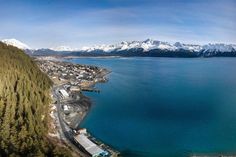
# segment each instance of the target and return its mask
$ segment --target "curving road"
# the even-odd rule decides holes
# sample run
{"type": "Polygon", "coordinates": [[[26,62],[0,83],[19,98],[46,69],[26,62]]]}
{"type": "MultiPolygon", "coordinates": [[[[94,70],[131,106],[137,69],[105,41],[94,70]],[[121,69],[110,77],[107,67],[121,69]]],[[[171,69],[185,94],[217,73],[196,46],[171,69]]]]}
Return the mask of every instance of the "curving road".
{"type": "Polygon", "coordinates": [[[57,102],[56,104],[57,112],[57,117],[59,124],[58,122],[59,127],[59,131],[61,139],[63,140],[74,150],[81,156],[84,157],[88,157],[88,155],[81,150],[79,145],[75,142],[74,137],[75,134],[74,133],[65,123],[63,119],[61,117],[61,97],[59,91],[59,89],[63,88],[63,85],[58,85],[60,86],[54,86],[52,91],[53,93],[53,95],[57,102]]]}

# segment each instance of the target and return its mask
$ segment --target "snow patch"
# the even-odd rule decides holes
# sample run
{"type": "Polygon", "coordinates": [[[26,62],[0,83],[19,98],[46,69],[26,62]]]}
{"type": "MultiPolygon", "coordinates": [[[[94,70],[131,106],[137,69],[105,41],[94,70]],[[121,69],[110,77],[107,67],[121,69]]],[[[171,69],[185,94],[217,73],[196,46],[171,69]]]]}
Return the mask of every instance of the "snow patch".
{"type": "Polygon", "coordinates": [[[13,46],[23,50],[30,49],[32,49],[26,44],[25,44],[18,40],[14,39],[4,39],[0,41],[4,43],[5,43],[5,44],[13,46]]]}
{"type": "Polygon", "coordinates": [[[57,51],[75,51],[79,49],[75,49],[68,46],[60,46],[56,47],[50,48],[50,50],[57,51]]]}
{"type": "Polygon", "coordinates": [[[203,46],[204,53],[205,52],[216,52],[214,51],[221,52],[230,52],[235,51],[234,47],[232,45],[228,45],[224,44],[220,43],[222,44],[208,44],[203,46]]]}

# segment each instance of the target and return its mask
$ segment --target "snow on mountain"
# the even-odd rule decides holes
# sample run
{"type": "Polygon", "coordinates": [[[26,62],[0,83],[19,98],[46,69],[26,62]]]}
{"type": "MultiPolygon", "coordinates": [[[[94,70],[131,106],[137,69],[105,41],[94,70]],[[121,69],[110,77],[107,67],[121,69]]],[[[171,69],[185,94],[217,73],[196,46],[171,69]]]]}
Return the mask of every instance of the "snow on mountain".
{"type": "Polygon", "coordinates": [[[203,46],[202,48],[204,51],[205,52],[213,52],[217,51],[218,52],[230,52],[235,51],[234,47],[232,45],[228,45],[224,44],[220,43],[222,44],[208,44],[203,46]]]}
{"type": "Polygon", "coordinates": [[[14,39],[5,39],[0,41],[8,45],[10,45],[16,47],[20,49],[27,50],[25,49],[29,49],[31,48],[27,45],[23,43],[18,40],[14,39]]]}
{"type": "Polygon", "coordinates": [[[144,41],[132,41],[130,42],[124,41],[118,44],[112,45],[104,45],[88,47],[84,47],[81,49],[80,50],[82,51],[89,52],[98,50],[106,52],[119,51],[142,48],[144,51],[145,52],[155,49],[168,50],[172,51],[183,50],[187,50],[193,52],[201,52],[199,51],[208,52],[212,52],[216,51],[221,52],[231,52],[236,50],[236,45],[218,44],[197,45],[191,44],[186,44],[178,42],[177,42],[173,44],[166,42],[159,41],[157,40],[148,39],[144,41]]]}
{"type": "Polygon", "coordinates": [[[115,50],[119,51],[132,49],[137,48],[141,48],[145,50],[143,51],[148,51],[152,49],[158,49],[156,48],[163,49],[173,49],[174,51],[174,47],[170,44],[166,42],[157,41],[149,39],[148,39],[144,41],[134,41],[130,42],[124,41],[118,44],[114,45],[104,45],[104,44],[99,46],[95,45],[97,46],[88,47],[84,47],[80,50],[84,51],[89,52],[97,50],[100,50],[106,52],[110,52],[115,50]]]}
{"type": "Polygon", "coordinates": [[[202,50],[202,46],[200,45],[187,44],[183,44],[179,42],[176,42],[175,45],[174,43],[175,49],[182,49],[191,51],[198,52],[202,50]]]}
{"type": "Polygon", "coordinates": [[[57,51],[75,51],[79,49],[74,49],[68,46],[57,46],[59,47],[50,48],[50,50],[57,51]]]}
{"type": "Polygon", "coordinates": [[[171,44],[167,42],[157,41],[159,40],[156,40],[148,39],[144,41],[134,41],[130,42],[124,41],[118,44],[114,45],[105,45],[88,47],[84,47],[80,50],[88,52],[99,50],[106,52],[110,52],[115,50],[119,51],[132,49],[136,48],[141,48],[145,51],[149,51],[153,49],[170,50],[174,51],[179,49],[183,49],[193,51],[197,51],[201,50],[202,47],[199,45],[194,45],[182,44],[178,42],[174,44],[171,44]]]}
{"type": "Polygon", "coordinates": [[[164,49],[169,50],[175,50],[175,47],[167,42],[158,41],[156,40],[148,39],[142,42],[140,42],[140,47],[144,49],[144,51],[148,51],[154,49],[161,49],[166,50],[164,49]]]}
{"type": "MultiPolygon", "coordinates": [[[[119,51],[123,51],[133,49],[143,49],[144,53],[154,49],[166,50],[171,51],[186,50],[192,52],[235,52],[236,50],[236,45],[234,44],[210,44],[202,45],[186,44],[178,42],[174,43],[174,44],[166,42],[150,39],[146,39],[148,40],[140,41],[124,41],[120,43],[116,44],[108,45],[105,44],[92,46],[90,47],[83,47],[82,49],[78,49],[72,48],[68,46],[60,46],[52,48],[48,48],[51,50],[61,52],[68,52],[79,51],[86,52],[101,51],[109,53],[110,52],[119,51]]],[[[8,44],[6,45],[11,45],[19,48],[24,50],[28,50],[34,52],[29,46],[15,39],[5,39],[0,41],[3,41],[1,42],[8,44]]],[[[38,50],[42,50],[44,49],[40,49],[38,50]]]]}
{"type": "Polygon", "coordinates": [[[236,44],[231,44],[231,45],[236,51],[236,44]]]}

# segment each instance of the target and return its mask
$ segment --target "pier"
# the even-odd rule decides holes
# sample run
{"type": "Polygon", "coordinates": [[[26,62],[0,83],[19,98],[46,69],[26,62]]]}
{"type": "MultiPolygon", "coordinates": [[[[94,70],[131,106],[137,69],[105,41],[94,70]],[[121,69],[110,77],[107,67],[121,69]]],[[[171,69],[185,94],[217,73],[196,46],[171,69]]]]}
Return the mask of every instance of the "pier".
{"type": "Polygon", "coordinates": [[[76,65],[68,63],[61,62],[47,61],[43,61],[39,60],[38,63],[41,70],[47,74],[54,82],[54,86],[52,92],[55,107],[56,106],[56,115],[59,121],[57,125],[60,127],[58,131],[61,132],[61,140],[69,141],[67,143],[70,147],[76,149],[73,151],[80,151],[83,156],[88,156],[95,157],[99,156],[110,157],[117,157],[120,153],[109,146],[98,140],[90,134],[88,133],[86,129],[82,129],[76,130],[79,126],[80,123],[84,118],[88,112],[91,106],[91,102],[89,98],[83,95],[82,91],[101,93],[99,89],[94,88],[94,85],[99,82],[103,82],[106,80],[105,75],[108,73],[106,69],[102,69],[97,67],[89,66],[76,65]]]}
{"type": "Polygon", "coordinates": [[[99,89],[87,87],[88,88],[85,87],[81,89],[83,90],[81,91],[83,91],[93,92],[100,93],[100,90],[99,89]]]}

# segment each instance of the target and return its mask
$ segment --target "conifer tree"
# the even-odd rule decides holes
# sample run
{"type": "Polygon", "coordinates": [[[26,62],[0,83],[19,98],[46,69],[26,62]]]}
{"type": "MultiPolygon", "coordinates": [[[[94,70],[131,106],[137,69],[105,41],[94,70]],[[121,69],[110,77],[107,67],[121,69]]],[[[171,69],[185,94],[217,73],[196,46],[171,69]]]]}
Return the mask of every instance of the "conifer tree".
{"type": "Polygon", "coordinates": [[[50,100],[49,93],[52,83],[50,79],[43,73],[40,70],[30,57],[26,55],[23,51],[12,46],[8,46],[0,42],[0,156],[9,156],[16,157],[21,156],[25,157],[30,156],[69,156],[67,150],[62,151],[53,144],[46,138],[47,132],[47,118],[42,119],[42,115],[47,115],[50,100]]]}

